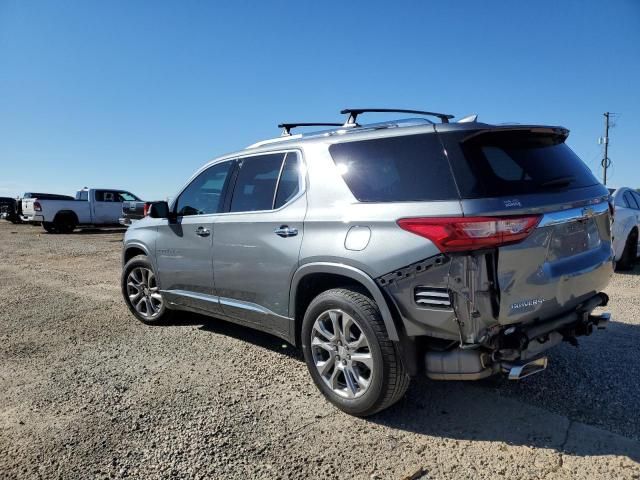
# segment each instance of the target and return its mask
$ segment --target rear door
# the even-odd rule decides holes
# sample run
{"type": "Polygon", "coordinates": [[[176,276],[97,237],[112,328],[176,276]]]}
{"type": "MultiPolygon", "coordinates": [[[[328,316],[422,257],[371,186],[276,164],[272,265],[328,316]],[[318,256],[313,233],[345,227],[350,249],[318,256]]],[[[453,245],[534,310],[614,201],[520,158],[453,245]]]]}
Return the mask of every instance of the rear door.
{"type": "Polygon", "coordinates": [[[119,196],[119,192],[111,190],[94,190],[93,215],[92,224],[113,224],[117,223],[122,207],[122,203],[119,196]]]}
{"type": "Polygon", "coordinates": [[[289,325],[288,312],[290,282],[297,267],[303,232],[303,222],[306,211],[306,201],[301,156],[299,152],[291,151],[250,156],[240,159],[238,174],[226,213],[219,215],[215,220],[213,242],[213,258],[215,286],[224,313],[243,321],[257,324],[263,329],[288,334],[289,325]]]}
{"type": "Polygon", "coordinates": [[[222,202],[235,161],[231,160],[215,164],[197,175],[177,198],[173,206],[177,218],[174,222],[166,219],[159,225],[156,243],[156,254],[159,285],[169,301],[207,313],[215,313],[221,310],[215,293],[212,260],[212,250],[213,228],[215,216],[222,208],[222,202]]]}
{"type": "Polygon", "coordinates": [[[571,309],[606,286],[613,269],[608,192],[564,142],[567,132],[561,129],[525,128],[499,129],[442,134],[462,199],[464,216],[513,216],[535,214],[540,215],[540,223],[530,236],[518,243],[499,247],[495,260],[498,288],[499,322],[505,324],[548,318],[571,309]]]}

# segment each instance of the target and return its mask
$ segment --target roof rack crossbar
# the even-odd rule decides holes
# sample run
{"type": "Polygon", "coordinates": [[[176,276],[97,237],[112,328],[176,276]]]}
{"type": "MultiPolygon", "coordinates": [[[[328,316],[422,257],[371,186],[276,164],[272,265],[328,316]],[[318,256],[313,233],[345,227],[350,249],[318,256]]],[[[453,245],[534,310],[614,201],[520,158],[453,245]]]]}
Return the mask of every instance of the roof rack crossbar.
{"type": "Polygon", "coordinates": [[[282,136],[291,136],[291,129],[299,127],[318,126],[341,126],[344,124],[340,123],[316,122],[311,122],[309,123],[283,123],[278,125],[278,128],[283,128],[282,136]]]}
{"type": "Polygon", "coordinates": [[[434,112],[421,111],[417,110],[397,109],[375,108],[364,108],[360,109],[345,109],[341,110],[340,114],[350,114],[344,126],[349,127],[357,126],[356,122],[358,115],[369,112],[378,113],[406,113],[422,115],[436,117],[440,119],[442,123],[449,123],[449,119],[454,118],[454,115],[434,112]]]}

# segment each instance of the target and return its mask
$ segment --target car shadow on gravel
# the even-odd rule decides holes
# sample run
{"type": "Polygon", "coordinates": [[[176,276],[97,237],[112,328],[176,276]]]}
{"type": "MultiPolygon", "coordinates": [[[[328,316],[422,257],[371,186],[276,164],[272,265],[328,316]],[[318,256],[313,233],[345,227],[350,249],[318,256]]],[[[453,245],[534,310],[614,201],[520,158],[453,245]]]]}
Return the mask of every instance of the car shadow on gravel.
{"type": "Polygon", "coordinates": [[[273,335],[227,321],[187,312],[178,312],[171,321],[164,324],[166,326],[200,326],[200,331],[222,335],[234,338],[297,360],[303,361],[302,352],[285,341],[273,335]]]}
{"type": "MultiPolygon", "coordinates": [[[[547,449],[578,456],[621,455],[640,463],[640,442],[618,436],[640,438],[640,423],[633,412],[640,411],[640,389],[637,381],[620,371],[619,364],[624,364],[633,370],[640,360],[633,345],[640,343],[640,326],[612,321],[609,338],[603,333],[584,338],[579,349],[566,345],[558,346],[549,354],[550,366],[547,371],[519,382],[512,382],[498,376],[481,382],[439,382],[420,377],[414,379],[406,396],[394,406],[365,420],[388,427],[424,435],[461,440],[476,440],[547,449]],[[621,342],[617,362],[608,361],[607,342],[621,342]]],[[[299,350],[273,335],[222,320],[181,311],[167,326],[200,326],[200,331],[231,337],[303,362],[303,357],[299,350]]]]}
{"type": "Polygon", "coordinates": [[[406,396],[400,403],[368,419],[375,423],[419,434],[461,440],[474,440],[504,442],[513,445],[552,449],[558,452],[579,456],[622,455],[640,463],[640,421],[637,414],[640,409],[640,377],[632,372],[639,372],[640,357],[637,346],[640,342],[640,326],[612,321],[608,330],[581,339],[579,349],[564,344],[549,352],[550,365],[547,371],[518,382],[510,381],[500,376],[477,382],[441,382],[420,378],[414,379],[406,396]],[[611,345],[618,344],[619,348],[612,352],[611,345]]]}

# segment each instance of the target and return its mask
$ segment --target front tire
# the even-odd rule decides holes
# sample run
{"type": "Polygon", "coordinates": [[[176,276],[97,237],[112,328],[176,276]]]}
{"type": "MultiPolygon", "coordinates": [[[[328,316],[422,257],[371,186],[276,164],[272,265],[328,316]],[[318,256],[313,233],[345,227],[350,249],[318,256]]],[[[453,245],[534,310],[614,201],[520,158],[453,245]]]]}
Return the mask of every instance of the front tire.
{"type": "Polygon", "coordinates": [[[399,400],[407,390],[410,380],[394,344],[389,339],[379,309],[373,300],[359,292],[349,289],[332,289],[322,293],[313,300],[305,313],[302,326],[302,347],[307,366],[315,384],[329,401],[348,414],[362,417],[372,415],[390,406],[399,400]]]}
{"type": "Polygon", "coordinates": [[[167,309],[166,303],[159,290],[153,266],[146,255],[139,255],[129,260],[123,269],[121,277],[121,290],[125,301],[130,311],[137,319],[146,324],[159,324],[167,321],[171,315],[171,311],[167,309]]]}

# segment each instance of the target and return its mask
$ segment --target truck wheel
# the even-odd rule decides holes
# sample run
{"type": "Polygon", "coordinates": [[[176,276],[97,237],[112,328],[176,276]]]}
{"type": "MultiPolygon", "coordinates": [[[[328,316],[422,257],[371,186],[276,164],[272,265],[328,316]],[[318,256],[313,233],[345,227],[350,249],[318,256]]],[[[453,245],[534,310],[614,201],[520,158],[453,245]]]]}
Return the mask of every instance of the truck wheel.
{"type": "Polygon", "coordinates": [[[129,309],[137,319],[146,324],[159,324],[167,321],[173,312],[166,308],[166,303],[159,290],[152,264],[145,255],[138,255],[127,262],[123,270],[121,278],[121,290],[126,303],[129,309]]]}
{"type": "Polygon", "coordinates": [[[42,225],[44,229],[46,232],[51,234],[56,233],[56,229],[54,224],[50,222],[43,222],[42,225]]]}
{"type": "Polygon", "coordinates": [[[629,235],[626,240],[624,249],[619,261],[616,266],[618,270],[630,270],[634,265],[637,259],[637,251],[638,235],[638,231],[634,229],[629,235]]]}
{"type": "Polygon", "coordinates": [[[75,229],[77,225],[77,221],[73,214],[59,214],[55,216],[54,222],[55,228],[58,233],[62,233],[67,234],[72,233],[75,229]]]}
{"type": "Polygon", "coordinates": [[[401,398],[407,390],[410,380],[394,344],[389,339],[379,309],[373,300],[359,292],[348,289],[332,289],[322,293],[313,300],[305,313],[302,325],[302,346],[306,363],[315,384],[329,401],[348,414],[359,416],[369,416],[390,406],[401,398]]]}

